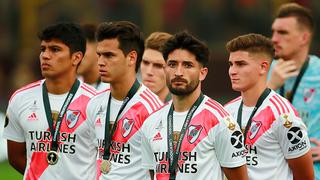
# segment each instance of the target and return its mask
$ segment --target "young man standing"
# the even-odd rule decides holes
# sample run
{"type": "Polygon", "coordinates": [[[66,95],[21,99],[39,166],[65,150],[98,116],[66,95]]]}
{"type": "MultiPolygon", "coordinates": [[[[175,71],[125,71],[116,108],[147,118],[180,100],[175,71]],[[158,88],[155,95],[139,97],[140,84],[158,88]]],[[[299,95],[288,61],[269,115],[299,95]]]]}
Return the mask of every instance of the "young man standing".
{"type": "Polygon", "coordinates": [[[209,59],[209,50],[205,44],[186,32],[181,32],[176,34],[168,40],[163,49],[163,55],[166,62],[166,81],[172,96],[173,101],[167,104],[148,118],[143,126],[143,158],[142,165],[147,169],[154,169],[156,173],[156,178],[160,180],[177,179],[181,180],[210,179],[223,179],[224,173],[229,180],[238,180],[247,179],[247,174],[244,155],[245,150],[241,140],[242,134],[239,128],[229,115],[219,103],[202,94],[201,89],[201,83],[205,78],[208,72],[206,65],[209,59]]]}
{"type": "Polygon", "coordinates": [[[320,82],[319,84],[320,75],[319,71],[320,65],[320,61],[319,57],[309,54],[309,51],[313,36],[315,23],[310,10],[295,3],[288,3],[281,6],[272,25],[272,42],[274,43],[275,55],[278,60],[273,62],[271,67],[269,80],[268,81],[268,86],[277,91],[281,95],[289,100],[297,110],[307,127],[307,130],[312,146],[311,150],[314,163],[314,167],[316,179],[320,180],[320,106],[320,82]]]}
{"type": "Polygon", "coordinates": [[[166,84],[165,72],[164,69],[165,65],[165,61],[162,54],[162,49],[165,43],[172,35],[164,32],[155,32],[150,34],[148,38],[146,39],[145,44],[145,51],[144,51],[140,68],[141,72],[142,81],[144,85],[145,85],[160,98],[161,101],[164,102],[171,100],[171,95],[168,88],[166,84]]]}
{"type": "Polygon", "coordinates": [[[141,167],[141,160],[143,155],[141,152],[141,134],[140,129],[147,117],[162,106],[162,102],[158,98],[151,90],[140,84],[136,78],[136,73],[140,65],[144,48],[144,40],[139,29],[135,24],[125,21],[119,21],[117,22],[103,23],[99,25],[97,32],[97,38],[98,44],[97,49],[99,70],[102,82],[110,83],[111,89],[104,91],[96,96],[90,101],[87,109],[88,117],[95,129],[99,148],[98,179],[112,179],[125,180],[129,179],[136,180],[150,179],[149,172],[141,167]]]}
{"type": "Polygon", "coordinates": [[[305,126],[297,112],[288,101],[267,87],[267,75],[274,53],[272,42],[267,38],[261,35],[255,34],[248,34],[236,38],[228,42],[226,46],[229,53],[229,74],[233,90],[241,92],[241,96],[232,101],[225,106],[237,121],[244,133],[244,141],[247,151],[246,158],[248,167],[249,179],[269,180],[270,179],[314,179],[310,146],[305,126]]]}
{"type": "Polygon", "coordinates": [[[83,24],[82,27],[84,34],[86,38],[86,51],[84,57],[77,70],[78,73],[83,81],[84,82],[90,85],[95,88],[98,92],[100,92],[110,87],[108,83],[102,83],[100,77],[99,72],[98,61],[98,57],[96,53],[97,43],[95,37],[95,33],[97,28],[95,24],[83,24]]]}
{"type": "Polygon", "coordinates": [[[89,128],[85,112],[86,106],[90,98],[95,94],[95,90],[77,80],[76,70],[83,57],[85,50],[85,39],[80,27],[72,23],[58,23],[44,29],[39,35],[41,42],[40,51],[40,61],[42,74],[45,79],[28,85],[16,91],[12,96],[9,102],[4,132],[4,136],[8,141],[8,156],[10,164],[17,170],[24,175],[24,179],[94,179],[96,168],[95,164],[96,152],[94,141],[94,131],[89,128]]]}

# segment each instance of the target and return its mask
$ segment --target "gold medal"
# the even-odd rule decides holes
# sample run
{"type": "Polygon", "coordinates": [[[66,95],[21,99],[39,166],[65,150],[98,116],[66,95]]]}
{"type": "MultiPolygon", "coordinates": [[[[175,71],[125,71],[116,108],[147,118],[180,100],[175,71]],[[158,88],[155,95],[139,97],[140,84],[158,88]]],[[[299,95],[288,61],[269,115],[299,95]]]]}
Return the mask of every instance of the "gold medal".
{"type": "Polygon", "coordinates": [[[100,164],[100,169],[101,173],[105,174],[109,173],[109,172],[111,168],[111,162],[108,160],[104,160],[103,158],[101,165],[100,164]]]}
{"type": "Polygon", "coordinates": [[[56,151],[49,151],[47,154],[47,161],[49,165],[55,165],[58,161],[58,155],[56,151]]]}

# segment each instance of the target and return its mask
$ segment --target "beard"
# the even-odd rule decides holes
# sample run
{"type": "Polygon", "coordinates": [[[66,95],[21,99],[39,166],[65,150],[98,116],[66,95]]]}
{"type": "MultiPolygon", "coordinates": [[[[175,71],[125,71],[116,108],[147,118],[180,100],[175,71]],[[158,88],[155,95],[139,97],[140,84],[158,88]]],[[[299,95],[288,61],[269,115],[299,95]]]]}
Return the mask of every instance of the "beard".
{"type": "Polygon", "coordinates": [[[171,80],[167,79],[167,85],[170,92],[175,95],[181,96],[188,95],[195,91],[195,90],[199,85],[200,80],[192,80],[189,84],[188,81],[182,78],[178,77],[177,77],[171,80]],[[176,88],[172,86],[172,82],[173,83],[176,82],[182,82],[187,83],[186,87],[184,88],[179,88],[181,87],[176,88]]]}

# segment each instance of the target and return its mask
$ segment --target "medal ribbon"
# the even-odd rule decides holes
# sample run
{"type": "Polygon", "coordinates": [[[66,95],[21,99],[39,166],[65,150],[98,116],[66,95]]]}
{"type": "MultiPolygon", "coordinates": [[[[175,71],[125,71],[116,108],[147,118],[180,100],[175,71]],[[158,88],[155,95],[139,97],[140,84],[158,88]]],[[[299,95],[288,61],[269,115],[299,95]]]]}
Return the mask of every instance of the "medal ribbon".
{"type": "Polygon", "coordinates": [[[55,129],[53,126],[53,122],[52,113],[49,100],[48,94],[45,81],[43,84],[42,89],[42,90],[44,106],[46,114],[47,120],[49,126],[50,132],[52,136],[51,149],[49,150],[57,151],[58,149],[58,142],[60,129],[62,120],[65,114],[68,107],[75,95],[80,85],[80,81],[76,79],[69,92],[60,110],[56,124],[56,125],[55,129]]]}
{"type": "MultiPolygon", "coordinates": [[[[245,128],[244,137],[244,143],[245,145],[246,141],[247,134],[251,125],[252,121],[252,119],[260,106],[261,106],[263,102],[270,93],[272,91],[268,88],[266,88],[260,96],[250,116],[246,126],[245,128]]],[[[242,125],[242,114],[243,104],[243,100],[240,104],[238,111],[237,120],[238,123],[241,128],[242,125]]]]}
{"type": "Polygon", "coordinates": [[[168,129],[167,133],[168,139],[168,154],[170,178],[170,180],[175,180],[176,176],[176,168],[177,168],[180,151],[181,145],[187,129],[194,113],[197,109],[201,103],[205,96],[201,93],[200,95],[188,112],[186,117],[182,128],[180,132],[180,136],[176,146],[176,150],[174,152],[173,135],[173,115],[174,107],[173,102],[171,106],[167,117],[168,121],[168,129]]]}
{"type": "MultiPolygon", "coordinates": [[[[306,61],[304,63],[296,79],[291,92],[288,96],[289,97],[286,97],[289,101],[290,102],[292,103],[298,86],[307,68],[309,64],[309,56],[306,61]]],[[[279,94],[284,97],[285,97],[285,95],[284,84],[280,89],[280,90],[279,94]]]]}
{"type": "Polygon", "coordinates": [[[105,141],[104,146],[103,160],[109,160],[110,154],[110,149],[111,141],[116,129],[118,123],[118,119],[120,115],[130,100],[136,93],[138,90],[140,86],[140,84],[137,79],[136,79],[134,83],[130,89],[121,106],[119,111],[117,115],[113,126],[111,131],[111,133],[109,129],[110,123],[110,115],[111,97],[111,92],[108,99],[108,100],[106,116],[105,126],[104,143],[105,141]]]}

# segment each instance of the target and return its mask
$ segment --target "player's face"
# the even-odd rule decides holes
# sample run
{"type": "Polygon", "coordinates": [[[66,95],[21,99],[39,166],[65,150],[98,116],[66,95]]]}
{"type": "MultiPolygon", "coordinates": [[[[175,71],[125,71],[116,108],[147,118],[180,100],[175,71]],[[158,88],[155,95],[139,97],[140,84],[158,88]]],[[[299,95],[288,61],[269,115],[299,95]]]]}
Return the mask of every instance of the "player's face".
{"type": "Polygon", "coordinates": [[[103,82],[111,83],[113,82],[120,81],[118,80],[122,78],[127,74],[129,67],[129,57],[124,55],[123,51],[119,48],[119,41],[115,38],[113,39],[106,39],[100,42],[99,41],[97,47],[98,61],[99,71],[102,83],[103,82]]]}
{"type": "Polygon", "coordinates": [[[96,47],[97,47],[96,43],[92,42],[87,42],[86,45],[86,51],[83,59],[77,70],[78,74],[82,75],[88,72],[93,72],[91,71],[93,68],[98,69],[97,60],[98,62],[98,57],[96,51],[96,47]]]}
{"type": "Polygon", "coordinates": [[[259,77],[261,74],[261,62],[248,52],[244,51],[234,51],[236,52],[231,52],[229,56],[229,76],[231,81],[232,89],[236,91],[240,91],[243,92],[255,86],[260,79],[259,77]]]}
{"type": "Polygon", "coordinates": [[[162,55],[162,53],[156,50],[150,49],[146,49],[144,52],[141,64],[141,75],[143,84],[147,86],[150,89],[156,94],[158,94],[162,90],[166,88],[166,83],[164,67],[165,67],[165,61],[162,55]]]}
{"type": "Polygon", "coordinates": [[[69,47],[59,40],[55,39],[53,39],[46,41],[42,41],[40,47],[41,50],[40,55],[40,62],[42,75],[46,78],[55,78],[62,77],[67,74],[71,73],[75,73],[71,69],[75,69],[78,64],[81,60],[82,58],[82,54],[83,53],[78,52],[71,54],[70,55],[70,51],[69,47]],[[79,57],[79,53],[81,54],[81,57],[79,57]]]}
{"type": "Polygon", "coordinates": [[[276,18],[272,25],[272,41],[274,45],[275,53],[276,57],[278,58],[282,58],[285,60],[290,60],[300,49],[304,42],[303,37],[303,33],[304,33],[301,28],[300,29],[297,21],[295,17],[286,17],[284,18],[276,18]]]}
{"type": "Polygon", "coordinates": [[[179,95],[186,95],[190,94],[198,88],[202,88],[199,86],[199,82],[205,79],[207,72],[207,68],[201,66],[201,65],[196,59],[195,55],[186,50],[182,49],[177,49],[168,54],[167,64],[165,68],[166,74],[166,82],[169,89],[172,94],[179,95]]]}

